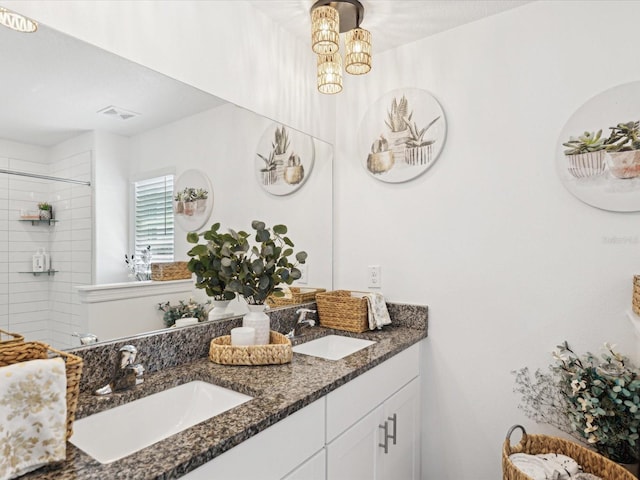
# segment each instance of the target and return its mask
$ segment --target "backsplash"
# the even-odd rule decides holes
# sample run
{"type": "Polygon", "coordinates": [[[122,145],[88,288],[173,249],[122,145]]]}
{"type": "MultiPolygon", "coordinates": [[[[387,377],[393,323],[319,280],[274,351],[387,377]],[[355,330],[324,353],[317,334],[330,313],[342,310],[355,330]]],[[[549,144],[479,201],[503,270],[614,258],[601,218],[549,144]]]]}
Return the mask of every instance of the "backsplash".
{"type": "MultiPolygon", "coordinates": [[[[70,351],[84,359],[84,365],[80,388],[82,392],[91,391],[105,384],[112,374],[118,355],[118,349],[127,344],[134,344],[138,350],[137,360],[145,367],[145,371],[149,373],[191,362],[207,356],[211,339],[220,336],[229,334],[230,330],[242,325],[242,315],[218,321],[201,323],[196,325],[177,329],[173,328],[95,345],[85,346],[70,351]]],[[[428,312],[427,306],[386,303],[393,324],[416,329],[426,329],[428,312]]],[[[302,307],[316,309],[316,303],[306,304],[280,308],[267,311],[271,319],[271,329],[285,334],[291,330],[297,317],[295,311],[302,307]]],[[[309,314],[308,318],[317,320],[317,314],[309,314]]]]}

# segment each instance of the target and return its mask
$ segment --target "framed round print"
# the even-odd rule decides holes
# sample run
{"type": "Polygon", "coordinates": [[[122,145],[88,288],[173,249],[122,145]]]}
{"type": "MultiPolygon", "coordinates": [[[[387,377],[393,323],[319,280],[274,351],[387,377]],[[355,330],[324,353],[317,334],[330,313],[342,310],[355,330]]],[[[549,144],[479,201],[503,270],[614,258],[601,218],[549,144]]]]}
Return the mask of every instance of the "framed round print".
{"type": "Polygon", "coordinates": [[[255,161],[255,172],[258,183],[269,193],[275,195],[287,195],[299,189],[307,180],[313,168],[315,153],[313,138],[306,134],[277,123],[272,123],[263,133],[257,146],[255,161]]]}
{"type": "Polygon", "coordinates": [[[556,165],[558,174],[565,188],[582,201],[592,206],[605,210],[621,212],[640,212],[640,83],[636,81],[611,88],[593,97],[580,107],[568,120],[561,132],[556,147],[556,165]]]}
{"type": "Polygon", "coordinates": [[[446,135],[446,121],[444,113],[439,103],[428,91],[414,88],[405,88],[388,92],[377,100],[367,111],[360,125],[357,138],[360,161],[367,172],[375,178],[384,182],[397,183],[408,181],[425,172],[437,159],[443,147],[446,135]]]}
{"type": "Polygon", "coordinates": [[[196,231],[203,227],[209,219],[213,208],[214,201],[212,188],[210,180],[204,172],[194,169],[184,171],[174,184],[174,196],[173,200],[175,222],[185,231],[196,231]]]}

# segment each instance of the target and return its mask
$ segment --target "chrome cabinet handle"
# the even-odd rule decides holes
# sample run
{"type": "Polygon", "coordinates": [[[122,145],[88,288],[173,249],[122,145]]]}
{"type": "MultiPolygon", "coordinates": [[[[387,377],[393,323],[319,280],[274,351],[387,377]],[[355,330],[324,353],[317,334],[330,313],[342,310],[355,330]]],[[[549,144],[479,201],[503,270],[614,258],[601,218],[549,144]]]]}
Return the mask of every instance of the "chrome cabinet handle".
{"type": "Polygon", "coordinates": [[[397,435],[397,414],[395,413],[394,412],[393,416],[389,417],[388,418],[389,421],[393,422],[393,433],[388,437],[393,440],[393,444],[396,445],[397,435]]]}
{"type": "Polygon", "coordinates": [[[389,437],[388,432],[388,423],[386,420],[383,425],[379,425],[379,428],[384,430],[384,443],[379,443],[379,447],[385,448],[384,449],[384,453],[388,455],[388,447],[389,449],[388,441],[389,437]]]}

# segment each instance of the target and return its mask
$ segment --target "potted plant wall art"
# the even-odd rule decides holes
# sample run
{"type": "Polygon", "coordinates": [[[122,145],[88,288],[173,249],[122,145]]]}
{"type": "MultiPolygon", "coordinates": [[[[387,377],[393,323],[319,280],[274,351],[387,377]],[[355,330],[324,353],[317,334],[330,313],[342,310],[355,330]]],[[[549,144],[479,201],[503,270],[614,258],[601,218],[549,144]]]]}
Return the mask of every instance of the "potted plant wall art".
{"type": "Polygon", "coordinates": [[[315,149],[313,137],[278,123],[272,123],[263,133],[257,145],[255,160],[255,166],[256,178],[260,186],[269,193],[275,195],[287,195],[299,189],[307,180],[312,170],[315,157],[315,149]]]}
{"type": "Polygon", "coordinates": [[[203,172],[194,169],[186,171],[180,175],[174,185],[174,218],[176,223],[185,231],[194,231],[199,229],[209,220],[213,206],[213,197],[211,184],[207,175],[203,172]]]}
{"type": "Polygon", "coordinates": [[[557,172],[565,188],[582,201],[592,206],[606,210],[624,212],[640,211],[640,82],[632,82],[611,88],[595,96],[582,105],[569,119],[562,130],[557,143],[556,158],[557,172]]]}
{"type": "Polygon", "coordinates": [[[427,91],[414,88],[407,88],[388,92],[377,100],[367,111],[360,125],[358,133],[358,141],[361,163],[368,173],[378,180],[393,183],[408,181],[420,175],[434,163],[442,150],[446,135],[446,121],[443,110],[435,98],[427,91]]]}

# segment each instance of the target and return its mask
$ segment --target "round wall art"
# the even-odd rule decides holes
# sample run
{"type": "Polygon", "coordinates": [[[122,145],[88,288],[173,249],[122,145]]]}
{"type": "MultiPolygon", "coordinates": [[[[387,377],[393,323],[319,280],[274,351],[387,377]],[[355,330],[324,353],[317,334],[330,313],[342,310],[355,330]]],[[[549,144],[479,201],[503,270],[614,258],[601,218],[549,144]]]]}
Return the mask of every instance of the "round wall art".
{"type": "Polygon", "coordinates": [[[258,183],[268,192],[274,195],[287,195],[299,189],[306,181],[310,175],[313,167],[315,155],[313,137],[275,122],[265,130],[257,146],[255,161],[255,170],[258,183]]]}
{"type": "Polygon", "coordinates": [[[558,174],[565,187],[580,200],[592,206],[606,210],[622,212],[640,211],[640,82],[631,82],[607,90],[590,99],[570,117],[560,134],[556,148],[556,162],[558,174]]]}
{"type": "Polygon", "coordinates": [[[199,170],[191,169],[184,172],[180,175],[174,185],[174,218],[176,223],[185,231],[196,231],[203,227],[208,220],[211,214],[214,201],[212,187],[209,179],[205,173],[199,170]]]}
{"type": "Polygon", "coordinates": [[[402,182],[415,178],[427,170],[437,159],[443,147],[446,135],[446,121],[444,113],[439,103],[428,91],[414,88],[405,88],[388,92],[377,100],[367,111],[361,123],[358,133],[358,151],[362,165],[373,177],[381,181],[395,183],[402,182]]]}

